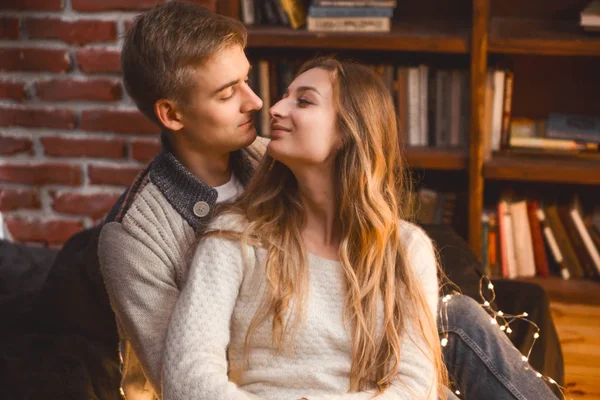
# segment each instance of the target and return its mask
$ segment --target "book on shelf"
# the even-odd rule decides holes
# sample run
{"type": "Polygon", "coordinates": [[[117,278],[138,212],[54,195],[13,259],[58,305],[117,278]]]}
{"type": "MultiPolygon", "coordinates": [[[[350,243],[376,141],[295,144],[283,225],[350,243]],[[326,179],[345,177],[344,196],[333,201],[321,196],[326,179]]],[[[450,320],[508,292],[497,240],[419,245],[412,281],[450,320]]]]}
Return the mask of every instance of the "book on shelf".
{"type": "MultiPolygon", "coordinates": [[[[415,147],[456,148],[464,148],[468,146],[470,103],[470,93],[467,69],[443,69],[428,65],[365,64],[377,73],[388,90],[396,108],[400,133],[403,137],[402,142],[415,147]]],[[[296,70],[303,60],[291,60],[287,58],[264,57],[251,60],[256,67],[250,71],[249,79],[251,86],[262,98],[264,105],[259,114],[261,118],[256,124],[259,134],[268,136],[268,108],[281,97],[292,80],[296,70]]]]}
{"type": "Polygon", "coordinates": [[[391,28],[391,22],[390,18],[382,17],[355,17],[335,18],[313,17],[309,16],[307,19],[307,30],[310,31],[335,32],[389,32],[391,28]]]}
{"type": "Polygon", "coordinates": [[[313,1],[308,9],[307,26],[307,31],[342,32],[389,32],[391,28],[391,20],[396,6],[395,2],[372,1],[350,2],[352,1],[336,2],[313,1]],[[384,4],[390,4],[385,7],[384,4]]]}
{"type": "Polygon", "coordinates": [[[595,278],[597,273],[596,266],[592,257],[588,250],[578,229],[572,212],[577,213],[577,210],[572,206],[562,206],[558,208],[559,216],[575,253],[582,269],[584,277],[591,278],[595,278]]]}
{"type": "Polygon", "coordinates": [[[551,113],[548,118],[546,126],[546,137],[553,139],[573,140],[580,141],[584,143],[600,143],[600,118],[588,116],[551,113]]]}
{"type": "Polygon", "coordinates": [[[394,7],[376,7],[344,6],[321,6],[313,4],[309,5],[308,14],[310,17],[325,18],[345,18],[368,17],[377,17],[389,18],[393,17],[394,7]]]}
{"type": "Polygon", "coordinates": [[[408,213],[413,216],[414,220],[420,224],[427,225],[451,225],[460,232],[461,224],[464,220],[464,210],[459,206],[460,200],[464,198],[465,194],[461,193],[433,190],[435,189],[423,187],[412,193],[411,204],[412,208],[408,213]]]}
{"type": "Polygon", "coordinates": [[[600,148],[600,118],[589,116],[573,115],[558,113],[550,113],[546,119],[516,118],[512,118],[512,100],[515,75],[512,71],[492,68],[487,72],[484,92],[483,143],[483,161],[490,161],[493,153],[503,150],[508,150],[527,153],[547,153],[576,154],[583,152],[598,152],[600,148]]]}
{"type": "Polygon", "coordinates": [[[570,139],[561,139],[548,137],[548,120],[540,119],[516,118],[511,121],[509,137],[509,148],[518,150],[523,149],[542,152],[555,152],[570,153],[591,152],[598,151],[598,143],[586,142],[570,139]]]}
{"type": "Polygon", "coordinates": [[[501,255],[501,270],[502,276],[511,279],[518,277],[517,264],[515,253],[513,227],[511,211],[507,200],[501,200],[498,204],[498,214],[499,236],[501,255]]]}
{"type": "Polygon", "coordinates": [[[593,237],[600,232],[594,228],[591,222],[593,215],[585,215],[576,195],[569,203],[550,203],[542,205],[538,200],[522,199],[515,200],[510,196],[503,196],[495,208],[485,208],[482,217],[482,246],[481,253],[483,266],[489,274],[511,279],[521,277],[558,275],[564,279],[579,278],[600,279],[600,240],[596,241],[593,237]],[[494,267],[499,263],[499,268],[494,267]]]}
{"type": "Polygon", "coordinates": [[[350,7],[396,7],[397,3],[397,0],[313,0],[311,4],[318,6],[350,7]]]}
{"type": "MultiPolygon", "coordinates": [[[[567,280],[571,278],[570,272],[566,267],[564,263],[564,259],[555,236],[549,224],[544,210],[541,207],[537,209],[537,214],[543,234],[544,235],[547,252],[550,256],[548,259],[553,261],[555,268],[563,279],[567,280]]],[[[551,264],[549,261],[549,270],[551,264]]]]}
{"type": "Polygon", "coordinates": [[[542,277],[547,277],[549,274],[547,255],[544,246],[544,241],[542,231],[542,226],[540,222],[538,211],[538,202],[534,200],[530,201],[527,201],[527,212],[531,233],[535,264],[536,275],[542,277]]]}
{"type": "Polygon", "coordinates": [[[241,18],[243,23],[247,25],[260,25],[285,26],[297,29],[305,25],[307,2],[302,0],[240,0],[241,18]]]}
{"type": "Polygon", "coordinates": [[[545,207],[544,209],[549,224],[563,256],[564,263],[572,278],[580,278],[584,277],[584,273],[576,254],[571,241],[567,234],[563,223],[559,215],[557,205],[553,204],[545,207]]]}
{"type": "Polygon", "coordinates": [[[592,31],[600,31],[600,0],[593,0],[581,11],[580,16],[580,24],[585,30],[592,31]]]}
{"type": "Polygon", "coordinates": [[[534,255],[533,244],[527,209],[526,201],[522,200],[509,203],[511,217],[513,236],[517,275],[521,277],[532,277],[536,275],[534,255]]]}

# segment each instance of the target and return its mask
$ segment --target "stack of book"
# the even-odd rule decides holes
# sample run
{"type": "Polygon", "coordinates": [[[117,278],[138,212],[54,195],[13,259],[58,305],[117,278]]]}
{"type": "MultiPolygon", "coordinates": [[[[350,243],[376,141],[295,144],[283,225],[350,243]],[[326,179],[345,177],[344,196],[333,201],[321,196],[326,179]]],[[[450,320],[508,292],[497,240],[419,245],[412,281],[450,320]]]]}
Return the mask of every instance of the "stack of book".
{"type": "Polygon", "coordinates": [[[600,275],[600,208],[596,208],[591,214],[585,215],[576,195],[569,204],[543,204],[535,200],[512,200],[506,197],[502,198],[495,209],[484,211],[482,218],[482,261],[487,275],[508,278],[558,275],[564,279],[581,278],[599,279],[600,275]]]}
{"type": "Polygon", "coordinates": [[[547,120],[515,119],[511,122],[509,138],[509,148],[516,150],[527,149],[542,152],[561,152],[565,153],[598,152],[600,141],[600,118],[585,116],[551,113],[547,120]]]}
{"type": "Polygon", "coordinates": [[[580,15],[580,25],[587,31],[600,31],[600,0],[593,0],[587,5],[580,15]]]}
{"type": "Polygon", "coordinates": [[[483,156],[486,161],[492,159],[492,153],[502,150],[508,150],[527,153],[547,153],[576,154],[582,152],[598,152],[600,141],[600,119],[592,116],[573,115],[558,113],[550,113],[547,119],[511,118],[512,110],[512,93],[513,83],[515,78],[513,72],[500,69],[492,69],[487,73],[484,103],[484,119],[483,156]]]}
{"type": "Polygon", "coordinates": [[[308,10],[307,27],[307,31],[344,32],[386,32],[390,31],[391,25],[391,21],[396,4],[396,0],[314,0],[308,10]]]}

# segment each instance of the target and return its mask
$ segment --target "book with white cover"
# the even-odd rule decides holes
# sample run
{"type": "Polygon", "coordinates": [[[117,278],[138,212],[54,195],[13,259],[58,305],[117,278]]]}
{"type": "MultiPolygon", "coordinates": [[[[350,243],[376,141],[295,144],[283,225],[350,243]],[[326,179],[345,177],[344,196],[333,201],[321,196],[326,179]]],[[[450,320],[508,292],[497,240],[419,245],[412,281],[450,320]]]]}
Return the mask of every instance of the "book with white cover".
{"type": "Polygon", "coordinates": [[[514,242],[515,256],[517,263],[517,273],[519,277],[535,277],[535,263],[530,225],[528,219],[526,202],[525,200],[514,202],[509,205],[511,213],[513,228],[513,238],[514,242]]]}

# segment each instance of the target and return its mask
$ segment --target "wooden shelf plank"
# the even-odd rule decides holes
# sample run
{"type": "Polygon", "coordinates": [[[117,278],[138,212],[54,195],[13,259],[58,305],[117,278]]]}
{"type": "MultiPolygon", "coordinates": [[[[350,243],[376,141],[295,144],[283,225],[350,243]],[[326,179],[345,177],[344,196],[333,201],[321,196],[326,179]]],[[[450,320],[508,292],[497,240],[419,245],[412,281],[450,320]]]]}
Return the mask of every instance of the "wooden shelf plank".
{"type": "Polygon", "coordinates": [[[444,53],[468,53],[469,49],[468,39],[469,35],[469,22],[459,21],[394,20],[391,32],[382,33],[318,32],[309,32],[305,30],[294,30],[285,27],[265,26],[248,26],[248,48],[275,47],[319,49],[378,50],[384,50],[444,53]]]}
{"type": "Polygon", "coordinates": [[[594,185],[600,184],[600,158],[596,157],[584,157],[572,158],[556,156],[528,156],[508,154],[494,156],[492,160],[484,163],[483,172],[483,177],[487,179],[523,181],[529,181],[594,185]]]}
{"type": "Polygon", "coordinates": [[[488,49],[490,53],[508,53],[554,55],[581,55],[596,56],[600,55],[600,35],[586,32],[579,26],[577,21],[565,20],[537,20],[502,18],[493,18],[490,23],[489,44],[488,49]]]}
{"type": "Polygon", "coordinates": [[[600,282],[584,279],[578,280],[574,279],[568,280],[564,280],[558,277],[537,277],[533,278],[518,278],[518,280],[535,283],[540,285],[546,290],[552,302],[572,304],[600,305],[600,282]]]}
{"type": "Polygon", "coordinates": [[[456,149],[448,148],[444,149],[429,147],[407,147],[405,150],[405,156],[411,169],[430,169],[439,170],[458,171],[467,169],[468,159],[467,154],[465,149],[456,149]]]}

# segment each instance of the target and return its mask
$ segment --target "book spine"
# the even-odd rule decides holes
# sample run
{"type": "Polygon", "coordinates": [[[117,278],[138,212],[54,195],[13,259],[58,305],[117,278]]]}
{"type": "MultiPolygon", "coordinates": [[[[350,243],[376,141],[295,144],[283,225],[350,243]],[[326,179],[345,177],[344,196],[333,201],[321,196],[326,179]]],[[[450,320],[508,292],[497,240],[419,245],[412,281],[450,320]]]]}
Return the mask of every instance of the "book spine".
{"type": "Polygon", "coordinates": [[[306,15],[304,7],[300,0],[280,0],[283,8],[289,19],[290,25],[293,29],[297,29],[301,27],[305,24],[306,20],[306,15]]]}
{"type": "Polygon", "coordinates": [[[491,276],[501,276],[501,272],[499,267],[498,256],[498,232],[497,215],[494,213],[490,215],[489,221],[488,244],[488,256],[489,260],[490,272],[491,276]]]}
{"type": "Polygon", "coordinates": [[[490,161],[492,153],[492,130],[491,125],[493,101],[493,71],[487,71],[486,80],[484,100],[484,109],[483,132],[483,136],[482,140],[483,144],[483,161],[490,161]]]}
{"type": "Polygon", "coordinates": [[[558,212],[566,232],[582,270],[585,276],[591,278],[595,278],[595,266],[580,235],[575,223],[571,217],[571,210],[566,207],[559,207],[558,212]]]}
{"type": "Polygon", "coordinates": [[[262,59],[259,62],[259,79],[260,95],[263,101],[263,106],[260,112],[261,118],[261,136],[266,137],[270,137],[270,120],[269,109],[271,105],[270,94],[269,69],[269,61],[262,59]]]}
{"type": "Polygon", "coordinates": [[[546,207],[545,211],[548,222],[554,234],[564,259],[564,262],[570,273],[572,278],[581,278],[585,275],[580,264],[567,234],[559,216],[557,206],[553,206],[546,207]]]}
{"type": "Polygon", "coordinates": [[[420,92],[419,85],[420,81],[418,68],[412,66],[408,71],[408,123],[409,127],[408,132],[408,142],[410,146],[418,146],[421,144],[420,135],[420,115],[419,111],[420,99],[420,92]]]}
{"type": "Polygon", "coordinates": [[[368,17],[362,18],[325,18],[307,17],[307,31],[343,32],[389,32],[391,24],[390,22],[390,18],[368,17]]]}
{"type": "Polygon", "coordinates": [[[505,91],[504,95],[503,114],[501,134],[501,148],[505,148],[509,147],[509,139],[510,123],[512,107],[512,96],[514,81],[514,73],[511,71],[506,71],[504,90],[505,91]]]}
{"type": "Polygon", "coordinates": [[[469,142],[470,128],[470,116],[471,112],[470,107],[470,76],[468,71],[462,70],[460,75],[461,77],[461,86],[460,111],[459,115],[460,121],[460,138],[459,145],[462,147],[467,147],[469,142]]]}
{"type": "Polygon", "coordinates": [[[401,140],[403,144],[408,143],[409,133],[408,110],[408,68],[404,67],[398,67],[397,72],[397,99],[398,115],[400,128],[401,140]]]}
{"type": "Polygon", "coordinates": [[[597,277],[600,276],[600,253],[594,244],[590,234],[584,223],[578,210],[573,208],[570,212],[573,221],[591,258],[595,268],[595,273],[593,274],[597,277]]]}
{"type": "Polygon", "coordinates": [[[531,230],[535,264],[537,276],[546,277],[549,275],[549,271],[547,257],[543,241],[541,226],[537,214],[538,207],[536,201],[529,201],[527,204],[528,217],[531,230]]]}
{"type": "Polygon", "coordinates": [[[345,7],[396,7],[398,1],[394,0],[313,0],[311,5],[322,6],[345,7]]]}
{"type": "Polygon", "coordinates": [[[538,208],[537,212],[537,216],[541,226],[544,237],[549,248],[552,256],[557,265],[559,266],[560,270],[561,277],[566,280],[571,278],[570,272],[564,263],[564,259],[553,232],[546,218],[546,214],[542,208],[538,208]]]}
{"type": "Polygon", "coordinates": [[[517,274],[521,277],[531,277],[535,276],[535,264],[531,231],[527,214],[526,201],[518,201],[510,204],[510,211],[512,220],[515,254],[515,258],[517,261],[517,274]]]}
{"type": "Polygon", "coordinates": [[[451,70],[450,109],[450,146],[455,147],[459,146],[460,140],[460,92],[460,70],[451,70]]]}
{"type": "Polygon", "coordinates": [[[419,115],[420,123],[419,136],[420,140],[419,141],[421,146],[428,146],[428,102],[427,98],[428,94],[428,73],[429,67],[425,65],[419,65],[419,115]]]}
{"type": "Polygon", "coordinates": [[[548,118],[546,136],[550,138],[576,140],[586,142],[600,143],[600,118],[575,115],[551,113],[548,118]]]}
{"type": "Polygon", "coordinates": [[[519,147],[537,149],[555,150],[562,151],[594,151],[598,150],[598,145],[579,143],[571,140],[543,138],[539,137],[510,137],[509,142],[511,147],[519,147]]]}
{"type": "Polygon", "coordinates": [[[428,78],[427,91],[427,118],[428,132],[427,136],[429,145],[433,147],[438,146],[436,138],[436,113],[437,91],[437,80],[436,78],[437,72],[435,68],[430,67],[429,70],[427,80],[428,78]]]}
{"type": "Polygon", "coordinates": [[[502,200],[498,205],[498,220],[500,231],[500,242],[502,262],[502,277],[512,279],[517,277],[515,253],[514,248],[514,241],[512,223],[512,219],[508,202],[502,200]]]}
{"type": "Polygon", "coordinates": [[[491,148],[494,152],[500,150],[501,135],[502,123],[503,107],[504,91],[505,71],[501,70],[496,70],[494,73],[493,99],[492,110],[492,133],[491,148]]]}
{"type": "Polygon", "coordinates": [[[481,237],[481,257],[484,274],[490,276],[489,250],[489,216],[485,212],[482,216],[481,237]]]}
{"type": "Polygon", "coordinates": [[[255,9],[254,0],[241,0],[242,17],[242,21],[247,25],[253,25],[255,22],[255,9]]]}
{"type": "Polygon", "coordinates": [[[436,76],[436,121],[435,125],[436,131],[435,135],[437,147],[444,147],[448,145],[450,135],[449,131],[450,121],[450,106],[449,102],[450,96],[450,71],[444,70],[438,70],[436,76]]]}
{"type": "Polygon", "coordinates": [[[308,12],[308,16],[313,17],[323,17],[327,18],[334,17],[383,17],[392,18],[394,9],[390,7],[361,7],[343,6],[337,7],[319,6],[311,5],[308,12]]]}

